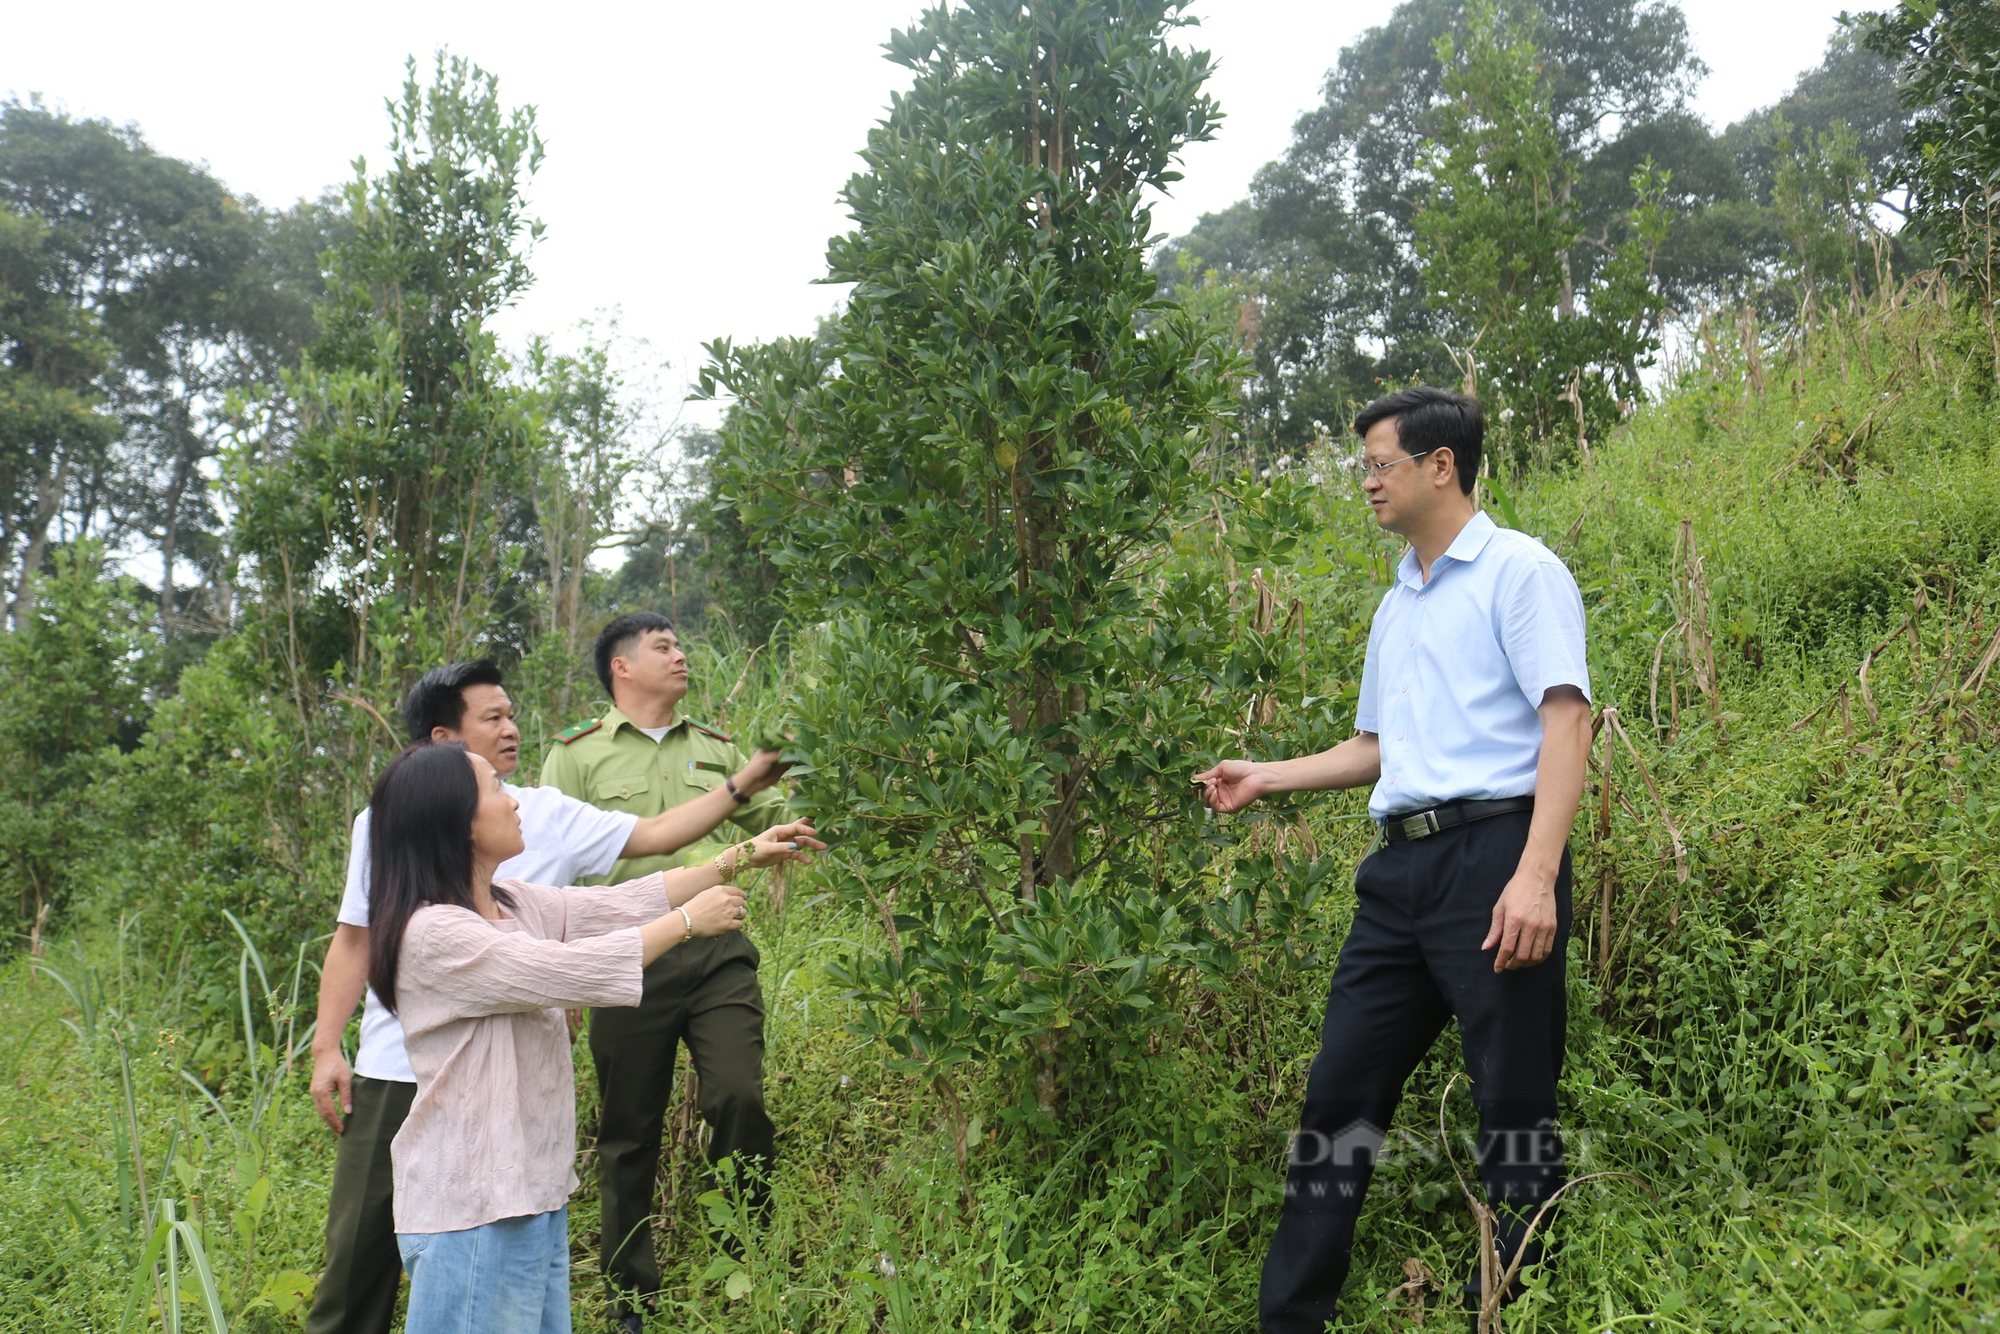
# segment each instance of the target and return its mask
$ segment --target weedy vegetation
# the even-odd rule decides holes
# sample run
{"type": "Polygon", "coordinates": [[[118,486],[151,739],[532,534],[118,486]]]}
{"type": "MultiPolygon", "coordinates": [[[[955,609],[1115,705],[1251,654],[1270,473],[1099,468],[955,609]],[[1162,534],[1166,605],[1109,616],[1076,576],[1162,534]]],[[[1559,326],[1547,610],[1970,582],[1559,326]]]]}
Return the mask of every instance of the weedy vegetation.
{"type": "MultiPolygon", "coordinates": [[[[1373,833],[1362,793],[1289,798],[1222,820],[1196,804],[1187,778],[1219,757],[1298,755],[1349,734],[1370,615],[1398,555],[1335,466],[1335,439],[1268,460],[1233,433],[1247,366],[1240,288],[1211,277],[1156,295],[1137,190],[1210,123],[1200,61],[1170,44],[1175,5],[1016,7],[976,2],[895,39],[916,86],[875,134],[850,194],[860,226],[834,253],[857,294],[819,341],[715,349],[712,386],[732,394],[692,528],[727,559],[705,571],[770,593],[749,641],[715,603],[695,629],[691,716],[792,749],[795,798],[836,844],[814,867],[752,881],[780,1151],[769,1218],[749,1216],[708,1179],[686,1062],[658,1193],[665,1290],[651,1328],[794,1334],[1246,1330],[1323,999],[1373,833]]],[[[1793,211],[1856,227],[1776,274],[1770,300],[1700,316],[1640,403],[1664,181],[1642,175],[1632,241],[1592,280],[1630,290],[1582,368],[1509,343],[1485,506],[1568,561],[1586,600],[1598,727],[1576,854],[1563,1122],[1575,1175],[1523,1299],[1491,1319],[1509,1331],[1985,1330],[2000,1310],[2000,803],[2000,381],[1985,238],[1919,269],[1854,221],[1852,182],[1793,211]]],[[[434,658],[490,650],[514,673],[530,760],[595,697],[578,657],[597,614],[656,599],[652,583],[587,568],[638,456],[606,357],[506,359],[482,322],[527,282],[517,190],[541,144],[475,67],[445,60],[399,102],[390,168],[353,186],[316,345],[297,371],[231,402],[237,604],[211,644],[152,635],[151,598],[83,540],[48,554],[0,643],[0,863],[18,925],[0,982],[0,1330],[298,1329],[315,1283],[333,1147],[306,1090],[314,992],[354,808],[395,740],[395,693],[434,658]],[[476,235],[480,265],[441,264],[476,235]]],[[[1481,1225],[1459,1182],[1474,1120],[1449,1034],[1414,1075],[1375,1176],[1339,1331],[1460,1327],[1457,1288],[1481,1261],[1481,1225]]],[[[1529,37],[1486,12],[1452,87],[1505,86],[1524,135],[1545,111],[1529,37]]],[[[1968,106],[1987,65],[1951,66],[1983,11],[1945,4],[1881,29],[1968,106]]],[[[582,1185],[571,1211],[577,1321],[600,1323],[589,1052],[578,1046],[582,1185]]],[[[1522,181],[1480,204],[1527,238],[1542,304],[1559,262],[1522,181]]],[[[1437,161],[1469,199],[1501,141],[1468,119],[1437,161]]],[[[1941,199],[1978,174],[1979,136],[1943,135],[1958,155],[1925,188],[1941,199]]],[[[1502,311],[1514,294],[1461,249],[1450,270],[1502,311]]],[[[1433,216],[1426,246],[1464,237],[1433,216]]]]}
{"type": "MultiPolygon", "coordinates": [[[[1511,516],[1565,553],[1586,591],[1603,724],[1579,832],[1565,1119],[1579,1168],[1631,1174],[1576,1190],[1552,1223],[1557,1248],[1505,1319],[1509,1329],[1716,1328],[1980,1328],[1996,1305],[1996,1153],[1994,807],[1986,780],[2000,736],[1990,677],[2000,661],[2000,479],[1983,332],[1930,291],[1913,287],[1766,356],[1761,393],[1736,355],[1695,363],[1576,472],[1515,477],[1511,516]]],[[[1072,1054],[1059,1116],[1038,1107],[1032,1067],[958,1063],[948,1087],[900,1058],[830,966],[885,942],[891,925],[843,884],[843,861],[757,889],[782,1153],[769,1227],[733,1215],[697,1172],[698,1119],[678,1111],[661,1196],[671,1285],[662,1323],[728,1330],[1243,1328],[1277,1198],[1284,1139],[1349,904],[1348,874],[1370,839],[1358,797],[1336,795],[1225,822],[1184,816],[1212,849],[1147,968],[1159,1018],[1122,1051],[1072,1054]],[[710,1244],[711,1227],[747,1234],[740,1261],[710,1244]]],[[[288,1328],[314,1269],[331,1147],[302,1087],[313,948],[273,973],[243,935],[232,967],[186,945],[185,886],[129,862],[83,895],[73,928],[8,963],[0,1041],[0,1132],[9,1223],[0,1242],[0,1312],[11,1329],[105,1328],[154,1320],[288,1328]]],[[[1235,645],[1208,682],[1241,722],[1228,748],[1286,754],[1342,726],[1387,548],[1336,485],[1322,486],[1292,561],[1234,578],[1235,645]]],[[[1470,1112],[1444,1095],[1457,1058],[1447,1041],[1414,1078],[1368,1210],[1344,1328],[1392,1331],[1429,1318],[1477,1260],[1477,1240],[1436,1126],[1463,1134],[1470,1112]]],[[[805,639],[778,653],[708,646],[695,713],[755,727],[806,688],[820,646],[805,639]]],[[[579,1316],[595,1310],[588,1141],[576,1217],[579,1316]]],[[[143,781],[143,763],[123,756],[100,783],[143,781]]],[[[301,831],[335,853],[341,829],[301,831]]]]}

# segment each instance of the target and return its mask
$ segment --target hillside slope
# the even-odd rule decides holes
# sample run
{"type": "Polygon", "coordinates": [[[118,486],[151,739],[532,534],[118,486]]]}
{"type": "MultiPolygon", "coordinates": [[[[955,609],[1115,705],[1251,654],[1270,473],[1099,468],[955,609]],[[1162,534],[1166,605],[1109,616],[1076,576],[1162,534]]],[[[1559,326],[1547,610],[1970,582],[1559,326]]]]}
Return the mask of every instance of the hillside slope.
{"type": "MultiPolygon", "coordinates": [[[[1500,482],[1489,506],[1565,554],[1586,591],[1598,703],[1613,709],[1580,828],[1566,1123],[1579,1167],[1633,1175],[1580,1186],[1557,1224],[1558,1248],[1509,1330],[1981,1328],[2000,1305],[1996,892],[1991,768],[1999,741],[2000,419],[1985,345],[1933,299],[1912,292],[1863,314],[1830,316],[1802,348],[1714,349],[1574,470],[1500,482]]],[[[733,1219],[688,1165],[698,1129],[678,1112],[662,1202],[670,1290],[659,1328],[778,1331],[1248,1330],[1285,1147],[1367,832],[1359,794],[1303,801],[1215,828],[1216,863],[1197,877],[1190,940],[1206,951],[1176,985],[1177,1022],[1110,1072],[1077,1071],[1055,1125],[1010,1078],[962,1069],[949,1087],[897,1075],[846,1027],[857,1017],[824,965],[881,925],[835,909],[814,876],[760,887],[771,1091],[784,1157],[769,1231],[733,1219]],[[744,1266],[716,1252],[707,1226],[757,1231],[744,1266]]],[[[174,935],[174,886],[106,875],[88,916],[47,950],[67,986],[12,960],[0,988],[0,1329],[104,1329],[154,1298],[135,1272],[140,1194],[195,1217],[238,1329],[297,1327],[296,1290],[314,1268],[331,1150],[310,1109],[303,1068],[282,1071],[291,960],[269,962],[275,1006],[250,966],[222,974],[174,935]],[[197,1069],[230,1120],[178,1073],[197,1069]]],[[[1476,1239],[1434,1128],[1457,1054],[1448,1038],[1415,1077],[1366,1215],[1342,1329],[1402,1330],[1474,1263],[1476,1239]]],[[[1333,487],[1318,498],[1324,526],[1274,579],[1278,605],[1300,598],[1306,668],[1275,688],[1281,708],[1239,743],[1272,754],[1343,731],[1370,608],[1392,549],[1333,487]]],[[[600,1318],[588,1147],[573,1211],[578,1319],[600,1318]]],[[[774,713],[806,662],[754,670],[739,715],[774,713]]],[[[744,664],[703,661],[700,686],[720,696],[744,664]]],[[[341,828],[291,831],[336,865],[341,828]]],[[[1471,1122],[1461,1087],[1444,1109],[1454,1133],[1471,1122]]],[[[105,811],[140,810],[115,791],[105,811]]]]}

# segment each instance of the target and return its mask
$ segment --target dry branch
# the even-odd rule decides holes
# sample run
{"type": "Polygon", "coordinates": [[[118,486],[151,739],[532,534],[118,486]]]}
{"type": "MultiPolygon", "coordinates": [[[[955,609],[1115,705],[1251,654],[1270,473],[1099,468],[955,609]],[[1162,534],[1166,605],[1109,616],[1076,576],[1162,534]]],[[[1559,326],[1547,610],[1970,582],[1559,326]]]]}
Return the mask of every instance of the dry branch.
{"type": "Polygon", "coordinates": [[[1614,716],[1607,719],[1607,726],[1614,729],[1634,761],[1651,796],[1672,842],[1679,884],[1687,883],[1690,875],[1683,841],[1648,766],[1622,725],[1614,716]]]}
{"type": "Polygon", "coordinates": [[[1973,693],[1982,687],[1996,660],[2000,660],[2000,628],[1995,633],[1975,667],[1966,678],[1960,688],[1960,695],[1973,693]]]}
{"type": "Polygon", "coordinates": [[[1591,1173],[1568,1181],[1543,1201],[1529,1222],[1511,1262],[1502,1270],[1496,1236],[1499,1221],[1496,1213],[1472,1191],[1451,1150],[1446,1117],[1447,1099],[1459,1080],[1467,1078],[1462,1072],[1455,1074],[1440,1097],[1439,1112],[1440,1139],[1445,1159],[1451,1167],[1480,1229],[1481,1301],[1474,1326],[1478,1334],[1501,1334],[1500,1311],[1506,1293],[1519,1274],[1539,1230],[1561,1197],[1577,1186],[1593,1180],[1616,1178],[1631,1181],[1652,1195],[1654,1187],[1642,1179],[1629,1173],[1610,1171],[1591,1173]]]}
{"type": "Polygon", "coordinates": [[[1608,978],[1610,959],[1611,906],[1613,893],[1613,878],[1609,854],[1615,763],[1614,730],[1616,726],[1617,710],[1607,706],[1600,717],[1604,743],[1600,771],[1599,843],[1601,867],[1599,928],[1596,952],[1600,974],[1608,978]]]}
{"type": "Polygon", "coordinates": [[[392,727],[374,705],[362,698],[342,693],[337,693],[332,696],[334,700],[352,705],[363,710],[380,724],[388,736],[391,747],[399,747],[404,744],[392,727]]]}

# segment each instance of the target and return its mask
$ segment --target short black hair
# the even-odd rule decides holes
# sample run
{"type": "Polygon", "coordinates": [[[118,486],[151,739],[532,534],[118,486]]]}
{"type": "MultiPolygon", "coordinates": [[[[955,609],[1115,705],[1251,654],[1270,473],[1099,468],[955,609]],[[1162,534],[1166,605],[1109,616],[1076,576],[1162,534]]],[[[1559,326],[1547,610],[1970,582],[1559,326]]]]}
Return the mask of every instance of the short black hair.
{"type": "Polygon", "coordinates": [[[595,641],[594,664],[597,675],[608,696],[612,691],[611,661],[640,636],[656,631],[675,632],[674,624],[665,616],[652,610],[621,615],[606,625],[595,641]]]}
{"type": "Polygon", "coordinates": [[[1353,424],[1356,434],[1364,437],[1373,426],[1386,419],[1395,418],[1398,442],[1409,455],[1446,447],[1452,451],[1459,484],[1464,493],[1470,495],[1481,466],[1484,424],[1482,407],[1475,397],[1430,386],[1417,386],[1374,399],[1360,413],[1353,424]]]}
{"type": "Polygon", "coordinates": [[[459,731],[466,709],[463,693],[466,688],[476,685],[505,686],[500,668],[490,659],[453,663],[435,668],[420,678],[405,697],[402,712],[407,732],[412,742],[429,742],[434,728],[442,727],[452,731],[459,731]]]}

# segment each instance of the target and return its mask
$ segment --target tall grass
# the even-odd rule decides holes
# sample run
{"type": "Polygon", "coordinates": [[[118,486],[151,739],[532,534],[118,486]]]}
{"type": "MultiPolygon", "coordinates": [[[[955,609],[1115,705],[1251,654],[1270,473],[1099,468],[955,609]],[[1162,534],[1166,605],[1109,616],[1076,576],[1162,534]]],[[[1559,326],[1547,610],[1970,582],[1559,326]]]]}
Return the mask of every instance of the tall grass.
{"type": "Polygon", "coordinates": [[[292,1180],[302,1090],[294,1074],[311,1036],[299,1020],[312,1001],[303,942],[287,976],[274,983],[259,951],[232,917],[242,944],[236,979],[241,1057],[232,1076],[213,1088],[184,1064],[193,1054],[178,1025],[188,1014],[191,986],[177,938],[163,950],[148,948],[143,919],[127,916],[107,941],[68,940],[49,959],[33,951],[11,963],[0,988],[11,1030],[0,1091],[10,1226],[0,1247],[0,1328],[258,1329],[296,1313],[313,1285],[312,1210],[324,1202],[323,1186],[292,1180]]]}

